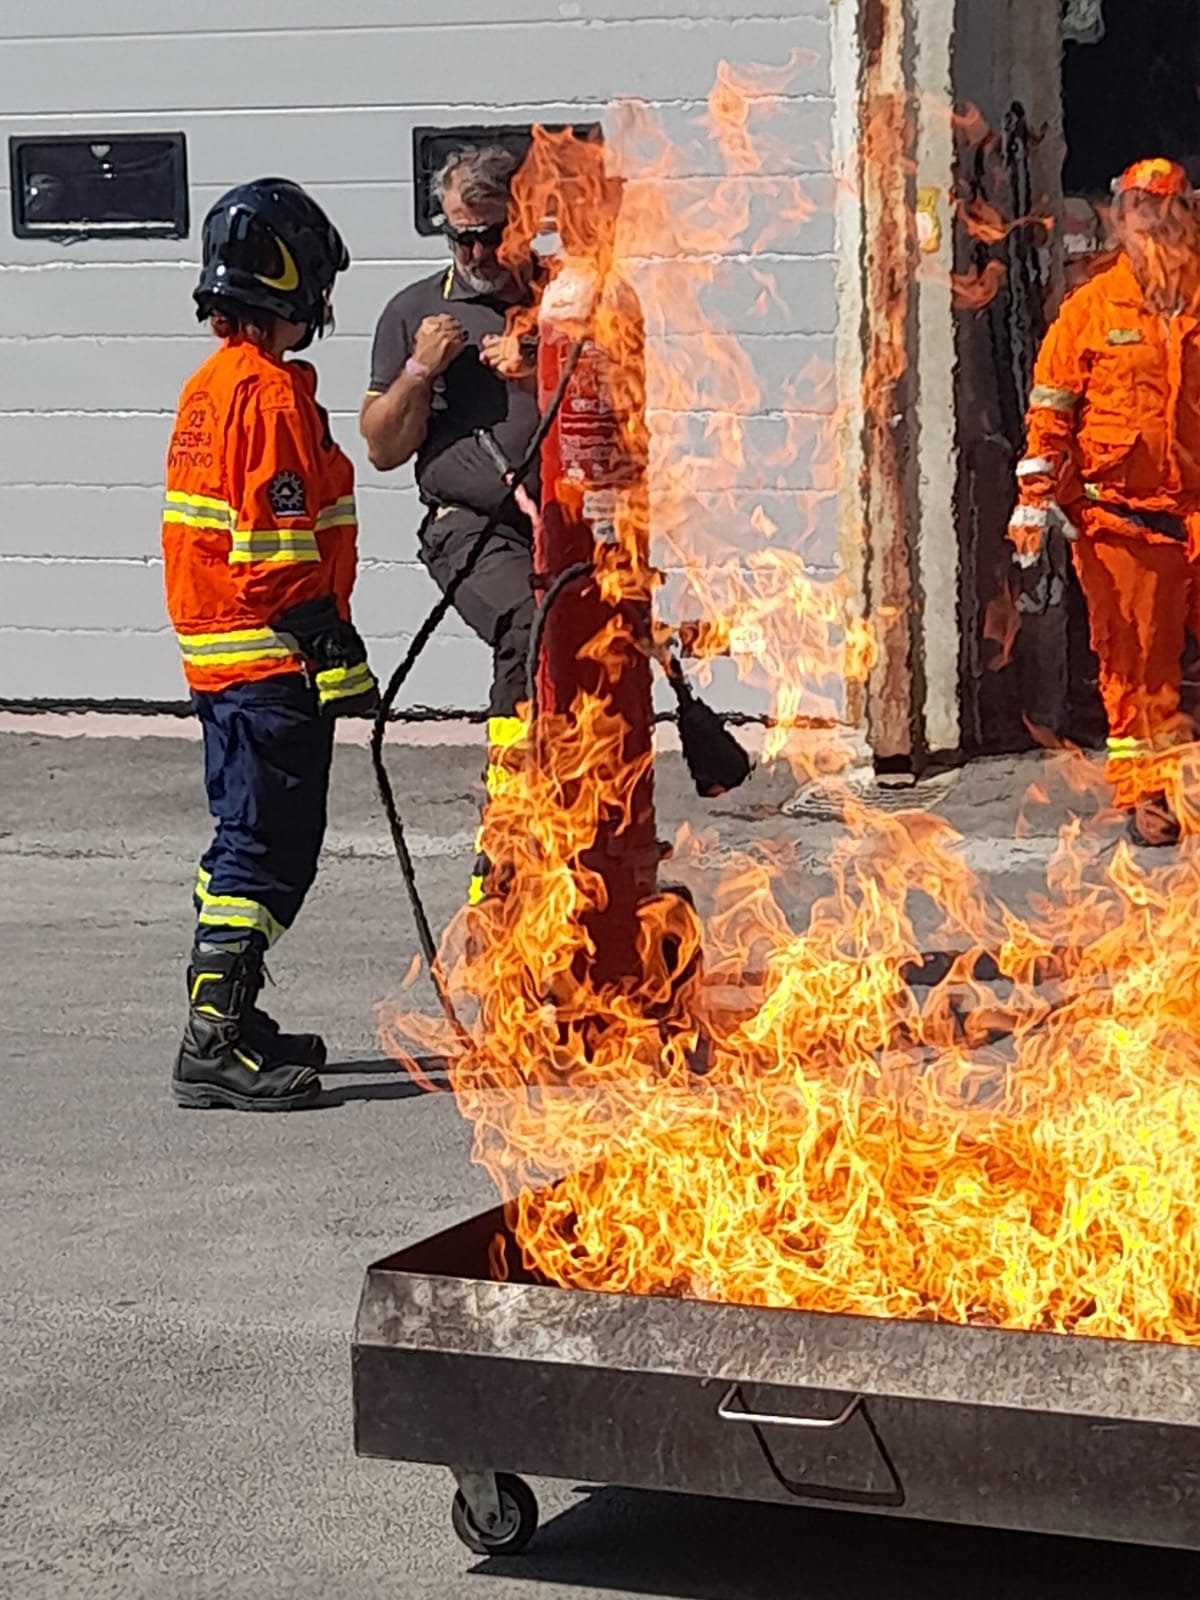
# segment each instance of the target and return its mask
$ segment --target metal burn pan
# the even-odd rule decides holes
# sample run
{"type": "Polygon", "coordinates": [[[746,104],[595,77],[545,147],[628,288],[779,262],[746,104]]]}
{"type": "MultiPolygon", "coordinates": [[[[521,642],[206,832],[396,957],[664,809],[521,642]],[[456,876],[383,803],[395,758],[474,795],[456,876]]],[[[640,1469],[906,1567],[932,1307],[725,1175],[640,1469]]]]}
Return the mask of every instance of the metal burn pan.
{"type": "Polygon", "coordinates": [[[353,1352],[355,1447],[364,1456],[447,1465],[459,1481],[453,1520],[461,1539],[478,1552],[513,1554],[536,1528],[537,1506],[520,1474],[760,1501],[797,1502],[963,1524],[1200,1549],[1200,1348],[744,1307],[682,1299],[562,1290],[521,1270],[519,1251],[498,1207],[371,1266],[357,1315],[353,1352]],[[505,1239],[508,1281],[489,1277],[498,1234],[505,1239]]]}

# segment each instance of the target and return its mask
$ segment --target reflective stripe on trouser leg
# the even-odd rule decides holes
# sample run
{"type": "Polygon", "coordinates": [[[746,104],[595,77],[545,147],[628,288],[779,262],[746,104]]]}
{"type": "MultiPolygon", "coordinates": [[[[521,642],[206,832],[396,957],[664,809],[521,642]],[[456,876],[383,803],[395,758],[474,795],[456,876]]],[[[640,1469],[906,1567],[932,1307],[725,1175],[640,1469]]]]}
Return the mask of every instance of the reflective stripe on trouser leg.
{"type": "MultiPolygon", "coordinates": [[[[527,736],[527,722],[523,717],[512,715],[493,715],[488,718],[488,759],[485,774],[485,785],[489,802],[510,785],[524,761],[527,736]]],[[[468,891],[468,904],[478,904],[486,897],[492,865],[485,843],[488,821],[488,802],[485,803],[476,839],[476,860],[468,891]]]]}
{"type": "Polygon", "coordinates": [[[1181,746],[1188,742],[1186,732],[1181,729],[1176,734],[1167,733],[1154,742],[1110,737],[1107,742],[1106,778],[1113,787],[1115,802],[1119,809],[1132,810],[1140,801],[1164,795],[1170,797],[1177,788],[1181,774],[1181,746]]]}
{"type": "Polygon", "coordinates": [[[198,870],[193,893],[193,903],[196,911],[198,935],[201,930],[235,930],[243,938],[253,934],[259,935],[267,949],[286,931],[265,905],[246,897],[212,895],[210,891],[211,875],[202,865],[198,870]]]}
{"type": "Polygon", "coordinates": [[[192,696],[204,733],[205,778],[209,807],[217,826],[213,842],[203,858],[194,889],[198,903],[197,940],[228,945],[253,937],[268,947],[294,921],[314,878],[325,826],[328,781],[332,754],[332,724],[320,714],[316,694],[300,675],[289,676],[238,685],[217,694],[192,696]]]}
{"type": "Polygon", "coordinates": [[[1106,741],[1105,777],[1114,790],[1114,802],[1120,810],[1131,810],[1145,791],[1145,771],[1151,748],[1146,742],[1137,739],[1111,736],[1106,741]]]}
{"type": "Polygon", "coordinates": [[[1168,753],[1189,735],[1179,707],[1183,652],[1191,595],[1191,574],[1185,550],[1181,546],[1113,535],[1084,521],[1084,534],[1072,547],[1072,555],[1087,604],[1091,641],[1100,666],[1100,686],[1108,724],[1108,759],[1106,770],[1118,806],[1126,810],[1162,786],[1162,762],[1173,763],[1168,753]]]}
{"type": "Polygon", "coordinates": [[[485,776],[488,797],[494,797],[509,785],[524,762],[527,733],[527,725],[524,717],[514,716],[491,716],[488,720],[488,761],[485,776]]]}
{"type": "Polygon", "coordinates": [[[473,906],[482,903],[486,894],[486,882],[491,867],[483,847],[484,826],[482,819],[476,832],[475,842],[476,856],[473,870],[468,887],[468,904],[473,906]]]}
{"type": "Polygon", "coordinates": [[[232,896],[215,896],[210,894],[206,896],[198,918],[198,926],[202,938],[208,936],[215,930],[223,934],[232,929],[242,936],[258,934],[269,948],[286,930],[262,904],[246,897],[232,896]]]}

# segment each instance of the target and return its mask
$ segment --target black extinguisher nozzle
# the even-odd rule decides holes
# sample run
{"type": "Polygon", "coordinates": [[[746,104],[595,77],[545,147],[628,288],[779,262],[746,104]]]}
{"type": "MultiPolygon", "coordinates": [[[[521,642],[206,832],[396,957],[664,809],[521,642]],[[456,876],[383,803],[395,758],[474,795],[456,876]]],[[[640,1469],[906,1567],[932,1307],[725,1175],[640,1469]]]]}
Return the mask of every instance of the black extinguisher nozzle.
{"type": "Polygon", "coordinates": [[[754,767],[750,757],[727,727],[723,719],[706,704],[697,698],[683,680],[672,675],[670,680],[678,701],[676,718],[683,755],[697,792],[702,798],[716,798],[740,786],[751,774],[754,767]]]}

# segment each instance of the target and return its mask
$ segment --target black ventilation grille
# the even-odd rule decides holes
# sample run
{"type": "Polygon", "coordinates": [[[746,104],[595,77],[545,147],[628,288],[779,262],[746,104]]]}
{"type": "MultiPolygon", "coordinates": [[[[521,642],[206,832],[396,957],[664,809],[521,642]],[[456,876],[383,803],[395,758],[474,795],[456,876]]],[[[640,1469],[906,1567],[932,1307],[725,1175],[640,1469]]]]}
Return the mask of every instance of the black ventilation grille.
{"type": "Polygon", "coordinates": [[[86,238],[187,237],[189,217],[185,136],[181,134],[129,135],[92,134],[33,138],[14,136],[9,140],[13,231],[17,237],[68,241],[86,238]]]}

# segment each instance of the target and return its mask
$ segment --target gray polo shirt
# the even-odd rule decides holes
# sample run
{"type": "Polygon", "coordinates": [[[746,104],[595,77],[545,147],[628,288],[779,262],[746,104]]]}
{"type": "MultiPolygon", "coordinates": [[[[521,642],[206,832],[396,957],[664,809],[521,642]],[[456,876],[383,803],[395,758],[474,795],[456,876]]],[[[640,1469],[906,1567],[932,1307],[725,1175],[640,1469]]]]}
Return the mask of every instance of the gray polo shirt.
{"type": "MultiPolygon", "coordinates": [[[[416,458],[416,477],[422,499],[430,504],[463,505],[486,514],[498,509],[506,493],[496,469],[473,438],[475,428],[488,428],[508,460],[515,465],[527,450],[538,424],[536,380],[506,380],[479,363],[479,349],[484,335],[502,333],[511,299],[478,294],[463,284],[452,266],[401,290],[386,306],[377,324],[372,353],[370,392],[385,393],[412,353],[416,330],[426,317],[446,313],[455,316],[468,332],[468,345],[434,384],[428,434],[416,458]]],[[[536,499],[539,490],[536,467],[525,482],[536,499]]]]}

